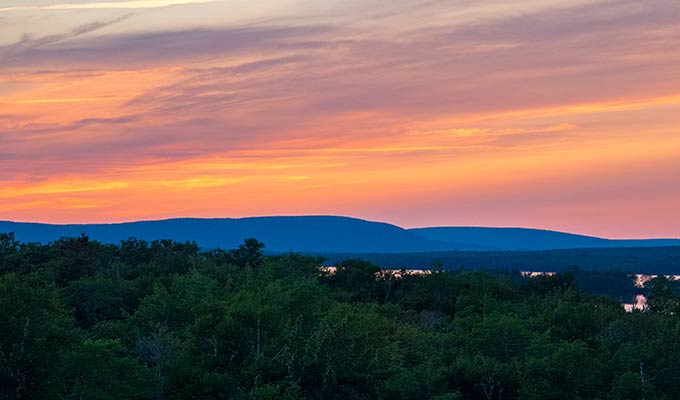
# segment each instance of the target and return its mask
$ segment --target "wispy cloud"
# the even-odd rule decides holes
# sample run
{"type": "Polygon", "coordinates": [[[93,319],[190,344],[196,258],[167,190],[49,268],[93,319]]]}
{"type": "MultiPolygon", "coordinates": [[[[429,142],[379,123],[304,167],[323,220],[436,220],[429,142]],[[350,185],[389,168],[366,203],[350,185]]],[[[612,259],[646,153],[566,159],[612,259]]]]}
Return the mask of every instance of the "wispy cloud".
{"type": "Polygon", "coordinates": [[[95,32],[121,22],[131,17],[134,14],[126,14],[107,21],[98,21],[79,26],[66,33],[45,36],[38,38],[33,38],[28,35],[24,35],[19,42],[10,45],[0,46],[0,68],[6,65],[11,65],[14,63],[22,63],[22,56],[45,47],[70,39],[73,39],[86,34],[95,32]]]}
{"type": "Polygon", "coordinates": [[[106,101],[114,100],[116,98],[104,97],[91,97],[89,98],[61,98],[39,99],[22,99],[18,100],[10,101],[11,103],[20,104],[45,104],[68,103],[84,103],[106,101]]]}
{"type": "Polygon", "coordinates": [[[140,68],[171,64],[180,67],[185,67],[197,58],[221,59],[246,53],[259,58],[249,65],[243,65],[242,68],[261,68],[278,61],[258,59],[268,52],[273,53],[289,50],[303,53],[324,45],[323,42],[312,43],[312,39],[319,40],[320,35],[331,32],[333,28],[317,26],[296,27],[292,26],[273,26],[241,27],[214,29],[194,29],[190,30],[127,34],[86,39],[71,40],[68,45],[55,48],[49,46],[67,39],[75,39],[79,36],[121,21],[127,17],[121,17],[106,23],[89,24],[67,33],[34,39],[26,36],[18,43],[0,48],[0,56],[7,54],[13,57],[0,57],[0,67],[24,67],[28,65],[40,65],[42,69],[70,67],[76,64],[80,67],[99,68],[103,66],[108,69],[125,68],[140,68]]]}
{"type": "Polygon", "coordinates": [[[201,4],[214,2],[217,0],[138,0],[134,1],[102,2],[80,3],[67,3],[33,6],[21,6],[0,8],[0,12],[23,11],[42,11],[65,10],[109,9],[141,9],[166,7],[176,5],[201,4]]]}

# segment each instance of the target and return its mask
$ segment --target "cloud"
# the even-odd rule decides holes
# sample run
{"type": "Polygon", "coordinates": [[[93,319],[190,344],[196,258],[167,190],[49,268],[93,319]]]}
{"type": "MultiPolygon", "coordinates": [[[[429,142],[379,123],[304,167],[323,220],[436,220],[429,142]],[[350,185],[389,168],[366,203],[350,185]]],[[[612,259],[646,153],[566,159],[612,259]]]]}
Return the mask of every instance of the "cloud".
{"type": "MultiPolygon", "coordinates": [[[[29,135],[52,134],[62,132],[77,131],[83,128],[90,127],[94,125],[113,127],[125,124],[130,124],[139,121],[139,117],[134,115],[128,115],[114,118],[86,118],[63,124],[48,124],[32,123],[24,124],[19,127],[14,127],[0,132],[7,141],[14,138],[25,138],[29,135]]],[[[27,138],[31,141],[39,137],[34,136],[27,138]]]]}
{"type": "Polygon", "coordinates": [[[73,33],[71,37],[75,37],[89,33],[94,32],[118,23],[123,21],[127,19],[134,14],[127,14],[120,17],[113,19],[109,21],[101,22],[94,22],[74,28],[71,33],[73,33]]]}
{"type": "MultiPolygon", "coordinates": [[[[279,52],[288,49],[294,50],[300,46],[297,41],[320,35],[331,29],[327,27],[280,27],[272,26],[240,28],[204,29],[116,35],[76,40],[71,40],[67,45],[53,46],[67,38],[73,38],[120,21],[128,16],[102,24],[90,24],[67,34],[51,36],[39,39],[31,39],[26,37],[18,43],[0,48],[0,55],[10,53],[14,58],[1,61],[0,66],[14,68],[29,65],[40,65],[42,69],[67,68],[77,64],[79,68],[89,67],[94,68],[104,66],[108,69],[123,68],[127,69],[162,65],[187,63],[198,57],[218,58],[243,53],[279,52]]],[[[316,45],[305,42],[304,49],[309,50],[316,45]]]]}
{"type": "Polygon", "coordinates": [[[21,6],[0,8],[0,12],[25,11],[44,11],[67,10],[113,9],[140,9],[166,7],[176,5],[202,4],[215,2],[217,0],[138,0],[134,1],[101,2],[87,3],[67,3],[36,6],[21,6]]]}
{"type": "Polygon", "coordinates": [[[12,103],[19,104],[47,104],[70,103],[84,103],[97,102],[109,100],[112,98],[100,97],[87,97],[83,98],[58,98],[36,99],[28,99],[16,100],[12,103]]]}
{"type": "Polygon", "coordinates": [[[80,36],[95,32],[116,24],[129,18],[134,14],[128,14],[106,21],[99,21],[86,24],[75,28],[69,32],[61,34],[51,35],[35,39],[25,34],[20,41],[12,45],[0,46],[0,67],[4,65],[11,65],[14,63],[22,63],[22,55],[35,51],[39,51],[40,48],[49,46],[70,39],[76,38],[80,36]]]}

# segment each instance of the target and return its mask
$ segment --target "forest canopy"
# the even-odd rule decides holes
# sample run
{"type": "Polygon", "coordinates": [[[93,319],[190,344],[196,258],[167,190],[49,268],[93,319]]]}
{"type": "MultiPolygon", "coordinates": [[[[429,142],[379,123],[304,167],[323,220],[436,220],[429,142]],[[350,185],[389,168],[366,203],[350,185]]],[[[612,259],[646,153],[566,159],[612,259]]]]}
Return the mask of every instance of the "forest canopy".
{"type": "Polygon", "coordinates": [[[191,242],[125,240],[116,245],[98,243],[85,236],[61,239],[46,245],[18,242],[11,233],[0,235],[0,399],[438,399],[680,399],[680,300],[677,283],[660,277],[650,283],[648,310],[627,313],[613,295],[595,295],[570,272],[531,278],[509,271],[454,270],[434,269],[431,274],[413,275],[398,271],[385,271],[366,261],[347,260],[337,264],[333,274],[321,269],[324,259],[292,253],[265,257],[262,243],[250,238],[233,250],[203,250],[191,242]]]}

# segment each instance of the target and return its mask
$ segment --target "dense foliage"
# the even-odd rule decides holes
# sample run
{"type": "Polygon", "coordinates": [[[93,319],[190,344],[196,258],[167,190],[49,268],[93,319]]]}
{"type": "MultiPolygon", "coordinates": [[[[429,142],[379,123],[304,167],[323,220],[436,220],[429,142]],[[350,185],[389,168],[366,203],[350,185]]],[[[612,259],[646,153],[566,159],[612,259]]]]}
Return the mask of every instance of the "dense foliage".
{"type": "Polygon", "coordinates": [[[165,241],[145,242],[133,239],[107,246],[84,237],[63,239],[47,245],[17,243],[12,235],[0,236],[0,399],[440,399],[680,399],[680,304],[677,285],[662,278],[652,283],[649,311],[626,313],[615,300],[589,295],[575,288],[573,275],[565,274],[528,279],[515,274],[475,271],[437,272],[427,275],[381,272],[375,265],[360,261],[344,261],[333,274],[319,270],[322,260],[296,254],[263,257],[261,243],[249,239],[237,249],[203,251],[194,244],[165,241]]]}

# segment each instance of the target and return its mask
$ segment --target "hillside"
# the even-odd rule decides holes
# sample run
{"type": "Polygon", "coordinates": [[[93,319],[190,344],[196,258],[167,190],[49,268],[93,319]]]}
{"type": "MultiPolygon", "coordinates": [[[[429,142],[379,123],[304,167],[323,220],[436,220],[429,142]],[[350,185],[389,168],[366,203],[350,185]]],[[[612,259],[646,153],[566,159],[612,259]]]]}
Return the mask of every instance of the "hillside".
{"type": "Polygon", "coordinates": [[[47,243],[63,237],[71,237],[83,234],[102,242],[113,243],[132,237],[145,240],[170,239],[178,241],[193,241],[205,248],[233,248],[247,238],[255,238],[264,243],[268,252],[346,253],[407,253],[453,251],[472,251],[547,250],[579,248],[648,247],[680,245],[680,240],[612,240],[544,230],[509,228],[437,227],[430,228],[405,229],[395,225],[352,218],[333,216],[287,216],[283,217],[257,217],[233,219],[174,219],[110,224],[56,225],[32,223],[0,222],[0,232],[14,232],[19,241],[47,243]]]}
{"type": "Polygon", "coordinates": [[[127,238],[134,237],[145,240],[168,239],[179,241],[196,241],[200,246],[208,248],[234,248],[246,238],[256,238],[265,244],[268,251],[277,252],[297,251],[302,252],[372,252],[385,253],[435,251],[457,249],[481,249],[477,246],[452,243],[443,244],[424,238],[397,226],[351,218],[330,216],[300,216],[298,217],[259,217],[235,219],[176,219],[110,224],[68,225],[57,225],[26,223],[0,222],[0,232],[14,232],[19,241],[46,243],[64,237],[78,236],[83,233],[96,240],[107,243],[116,243],[127,238]]]}
{"type": "Polygon", "coordinates": [[[646,247],[673,246],[680,246],[680,240],[674,239],[617,240],[613,240],[581,235],[546,230],[519,228],[455,227],[431,227],[410,229],[408,230],[426,239],[441,242],[461,242],[472,243],[481,247],[497,250],[546,250],[582,248],[646,247]]]}

